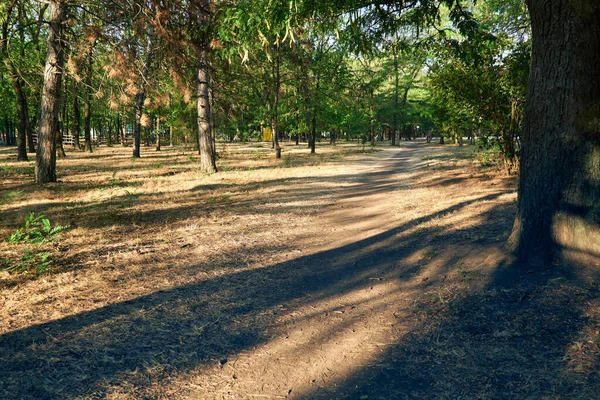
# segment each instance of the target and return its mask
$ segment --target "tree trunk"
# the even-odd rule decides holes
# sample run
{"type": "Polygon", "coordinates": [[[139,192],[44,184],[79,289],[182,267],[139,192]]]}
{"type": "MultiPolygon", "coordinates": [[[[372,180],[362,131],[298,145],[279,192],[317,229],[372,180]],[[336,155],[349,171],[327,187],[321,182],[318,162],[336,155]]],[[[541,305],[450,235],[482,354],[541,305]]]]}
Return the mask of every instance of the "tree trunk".
{"type": "Polygon", "coordinates": [[[23,83],[17,70],[7,57],[5,58],[4,63],[7,69],[8,74],[11,80],[16,102],[17,110],[17,161],[28,161],[26,142],[27,133],[29,130],[29,115],[27,99],[23,90],[23,83]]]}
{"type": "Polygon", "coordinates": [[[299,127],[299,118],[300,118],[298,114],[296,114],[295,123],[296,127],[296,131],[295,144],[297,147],[299,144],[299,138],[300,134],[299,127]]]}
{"type": "Polygon", "coordinates": [[[74,123],[73,130],[73,146],[76,150],[80,150],[80,145],[81,123],[81,115],[78,97],[77,94],[77,84],[74,88],[73,109],[73,125],[74,123]]]}
{"type": "Polygon", "coordinates": [[[151,61],[153,45],[151,32],[147,34],[146,51],[146,58],[140,80],[138,91],[136,95],[134,128],[133,132],[134,137],[133,158],[140,158],[141,130],[141,119],[143,114],[143,110],[145,98],[145,90],[151,61]]]}
{"type": "Polygon", "coordinates": [[[109,117],[107,120],[108,127],[107,136],[107,145],[108,147],[112,147],[113,139],[113,123],[111,118],[109,117]]]}
{"type": "MultiPolygon", "coordinates": [[[[315,155],[316,151],[316,133],[317,111],[317,103],[316,98],[313,102],[312,119],[312,127],[310,137],[311,139],[309,144],[311,149],[310,153],[315,155]]],[[[315,97],[318,96],[320,88],[320,78],[318,75],[316,81],[315,93],[315,97]]]]}
{"type": "Polygon", "coordinates": [[[209,82],[209,98],[211,110],[210,127],[211,131],[212,143],[212,147],[215,159],[216,159],[217,155],[216,138],[217,133],[215,127],[215,120],[212,114],[213,110],[215,109],[214,100],[214,87],[212,83],[213,82],[209,82]]]}
{"type": "Polygon", "coordinates": [[[316,123],[317,115],[316,104],[315,106],[312,113],[311,132],[310,149],[311,149],[310,153],[315,155],[316,151],[316,123]]]}
{"type": "MultiPolygon", "coordinates": [[[[201,42],[198,47],[197,54],[197,120],[200,162],[200,168],[201,172],[212,173],[217,171],[216,164],[216,158],[211,127],[212,127],[211,120],[212,116],[209,92],[209,51],[207,38],[203,37],[201,42]]],[[[207,23],[209,16],[205,13],[202,18],[207,23]]],[[[204,2],[207,10],[209,1],[205,0],[204,2]]]]}
{"type": "Polygon", "coordinates": [[[600,5],[596,0],[527,0],[532,26],[532,65],[522,135],[521,165],[516,218],[509,242],[519,260],[534,263],[545,262],[556,256],[561,249],[563,253],[600,256],[600,239],[598,223],[600,219],[600,129],[598,118],[600,111],[600,5]]]}
{"type": "Polygon", "coordinates": [[[56,136],[58,124],[58,117],[60,106],[61,84],[64,56],[62,39],[63,25],[67,17],[67,1],[55,0],[50,2],[50,15],[48,37],[48,46],[46,62],[44,72],[44,81],[42,91],[41,109],[38,138],[38,144],[36,156],[35,177],[35,182],[41,184],[56,181],[56,136]]]}
{"type": "Polygon", "coordinates": [[[92,147],[91,130],[91,113],[92,81],[93,49],[91,44],[87,55],[87,66],[85,88],[84,116],[84,151],[92,153],[93,151],[92,147]]]}
{"type": "Polygon", "coordinates": [[[399,130],[398,125],[399,101],[399,70],[398,53],[398,49],[396,44],[393,49],[394,63],[394,104],[393,121],[393,125],[391,135],[391,145],[394,146],[396,145],[396,134],[399,130]]]}
{"type": "Polygon", "coordinates": [[[274,83],[274,95],[272,111],[272,118],[271,123],[273,146],[276,152],[276,158],[281,158],[281,148],[279,144],[278,135],[278,117],[279,95],[281,88],[280,61],[278,51],[280,50],[276,49],[275,50],[276,53],[274,57],[273,73],[274,83]]]}
{"type": "Polygon", "coordinates": [[[156,126],[155,130],[156,138],[156,151],[161,151],[161,144],[160,125],[160,119],[158,116],[156,119],[156,126]]]}

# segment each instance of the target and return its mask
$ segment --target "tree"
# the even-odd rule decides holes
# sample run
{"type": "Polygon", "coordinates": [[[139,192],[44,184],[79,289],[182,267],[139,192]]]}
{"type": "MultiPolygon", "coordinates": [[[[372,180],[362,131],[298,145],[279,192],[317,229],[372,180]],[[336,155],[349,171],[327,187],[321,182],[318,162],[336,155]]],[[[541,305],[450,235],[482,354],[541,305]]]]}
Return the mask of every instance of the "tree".
{"type": "Polygon", "coordinates": [[[38,146],[36,154],[35,177],[36,183],[56,182],[56,138],[58,126],[61,92],[62,72],[64,61],[64,46],[63,37],[64,25],[67,18],[68,4],[66,0],[51,0],[50,5],[50,13],[47,56],[45,65],[38,139],[38,146]]]}
{"type": "Polygon", "coordinates": [[[211,0],[201,0],[198,5],[197,15],[199,13],[200,28],[198,34],[199,38],[196,44],[197,98],[197,112],[198,134],[200,161],[200,171],[210,173],[217,171],[216,162],[216,152],[214,146],[214,136],[212,118],[212,108],[210,92],[210,37],[209,30],[211,26],[211,21],[214,10],[211,0]]]}
{"type": "Polygon", "coordinates": [[[532,64],[522,134],[521,165],[516,218],[509,242],[519,260],[541,262],[555,256],[557,251],[564,249],[596,255],[600,254],[598,223],[600,216],[600,125],[597,118],[600,113],[600,5],[596,0],[569,1],[565,0],[527,0],[532,24],[532,64]]]}
{"type": "Polygon", "coordinates": [[[30,94],[26,82],[37,81],[38,56],[37,47],[42,26],[43,16],[48,6],[46,4],[39,6],[32,4],[25,0],[13,0],[0,7],[0,51],[7,74],[11,82],[15,100],[17,115],[17,161],[27,161],[27,144],[30,151],[34,152],[30,116],[31,118],[30,94]],[[35,71],[26,71],[31,68],[35,71]]]}

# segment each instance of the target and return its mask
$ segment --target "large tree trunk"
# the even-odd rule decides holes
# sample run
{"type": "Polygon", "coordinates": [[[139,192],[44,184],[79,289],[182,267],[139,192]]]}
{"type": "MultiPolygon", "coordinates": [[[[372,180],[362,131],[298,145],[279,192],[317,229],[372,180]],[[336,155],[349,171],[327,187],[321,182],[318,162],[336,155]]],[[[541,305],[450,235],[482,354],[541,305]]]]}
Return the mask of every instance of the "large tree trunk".
{"type": "Polygon", "coordinates": [[[597,120],[600,113],[600,4],[597,0],[527,0],[532,22],[533,49],[530,81],[523,127],[520,176],[516,218],[509,242],[520,261],[544,262],[557,255],[557,250],[567,250],[572,254],[600,256],[600,230],[598,226],[600,219],[600,125],[597,120]]]}
{"type": "Polygon", "coordinates": [[[212,112],[210,99],[209,50],[209,43],[206,30],[210,22],[210,14],[206,11],[210,9],[210,0],[203,0],[201,3],[202,7],[201,14],[201,22],[205,29],[205,31],[197,48],[197,57],[196,61],[197,73],[197,120],[200,162],[200,168],[201,172],[212,173],[217,171],[216,164],[216,155],[214,145],[211,118],[212,120],[212,112]]]}
{"type": "Polygon", "coordinates": [[[50,2],[50,15],[48,37],[48,46],[46,62],[44,72],[44,81],[42,92],[41,110],[35,171],[35,181],[39,184],[56,181],[56,138],[60,105],[62,71],[64,62],[64,56],[62,38],[63,26],[67,16],[67,2],[62,0],[55,0],[50,2]]]}
{"type": "Polygon", "coordinates": [[[216,160],[212,137],[211,124],[212,115],[209,94],[209,74],[208,53],[207,44],[203,43],[198,51],[197,60],[197,93],[198,97],[197,104],[197,118],[200,162],[200,171],[209,173],[216,172],[216,160]]]}

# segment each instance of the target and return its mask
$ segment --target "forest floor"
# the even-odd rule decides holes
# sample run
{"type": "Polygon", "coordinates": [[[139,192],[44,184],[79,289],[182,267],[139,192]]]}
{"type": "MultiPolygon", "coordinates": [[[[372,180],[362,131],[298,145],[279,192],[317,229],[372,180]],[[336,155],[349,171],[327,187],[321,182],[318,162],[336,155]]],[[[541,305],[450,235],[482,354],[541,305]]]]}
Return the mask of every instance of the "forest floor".
{"type": "Polygon", "coordinates": [[[543,266],[514,265],[503,249],[515,215],[516,181],[473,160],[473,148],[402,142],[401,147],[379,146],[374,151],[350,144],[317,147],[318,155],[309,155],[306,148],[285,144],[282,160],[275,160],[267,144],[218,144],[220,173],[205,176],[197,172],[198,158],[191,149],[165,147],[160,153],[144,147],[141,159],[130,159],[130,148],[97,148],[93,154],[72,153],[58,163],[59,183],[40,186],[31,185],[34,164],[13,162],[13,148],[0,150],[0,399],[13,399],[600,399],[600,278],[598,260],[589,255],[581,264],[561,262],[543,266]],[[42,243],[8,243],[6,238],[24,225],[23,217],[30,212],[45,214],[52,224],[69,227],[42,243]]]}

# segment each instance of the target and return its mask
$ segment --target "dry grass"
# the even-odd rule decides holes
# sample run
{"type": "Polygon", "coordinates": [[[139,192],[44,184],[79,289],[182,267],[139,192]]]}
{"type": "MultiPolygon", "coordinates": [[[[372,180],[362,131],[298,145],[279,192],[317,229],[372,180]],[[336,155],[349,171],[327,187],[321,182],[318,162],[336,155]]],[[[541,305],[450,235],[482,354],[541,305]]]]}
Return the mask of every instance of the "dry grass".
{"type": "Polygon", "coordinates": [[[71,225],[56,241],[40,245],[0,243],[0,258],[17,263],[27,247],[52,253],[53,263],[45,274],[0,272],[0,398],[93,398],[126,399],[150,398],[239,399],[266,398],[481,398],[598,398],[599,311],[597,282],[592,273],[580,278],[578,270],[556,265],[529,273],[529,267],[506,268],[502,245],[511,227],[515,199],[514,180],[481,168],[470,158],[471,148],[413,144],[366,153],[357,145],[322,146],[312,157],[304,147],[286,146],[283,160],[274,160],[267,144],[219,144],[221,173],[200,175],[194,151],[169,147],[158,153],[147,149],[142,159],[131,160],[128,148],[100,148],[93,154],[73,153],[59,163],[59,184],[31,186],[32,164],[13,163],[7,150],[0,150],[1,213],[0,237],[6,237],[21,225],[24,213],[44,213],[54,224],[71,225]]]}

